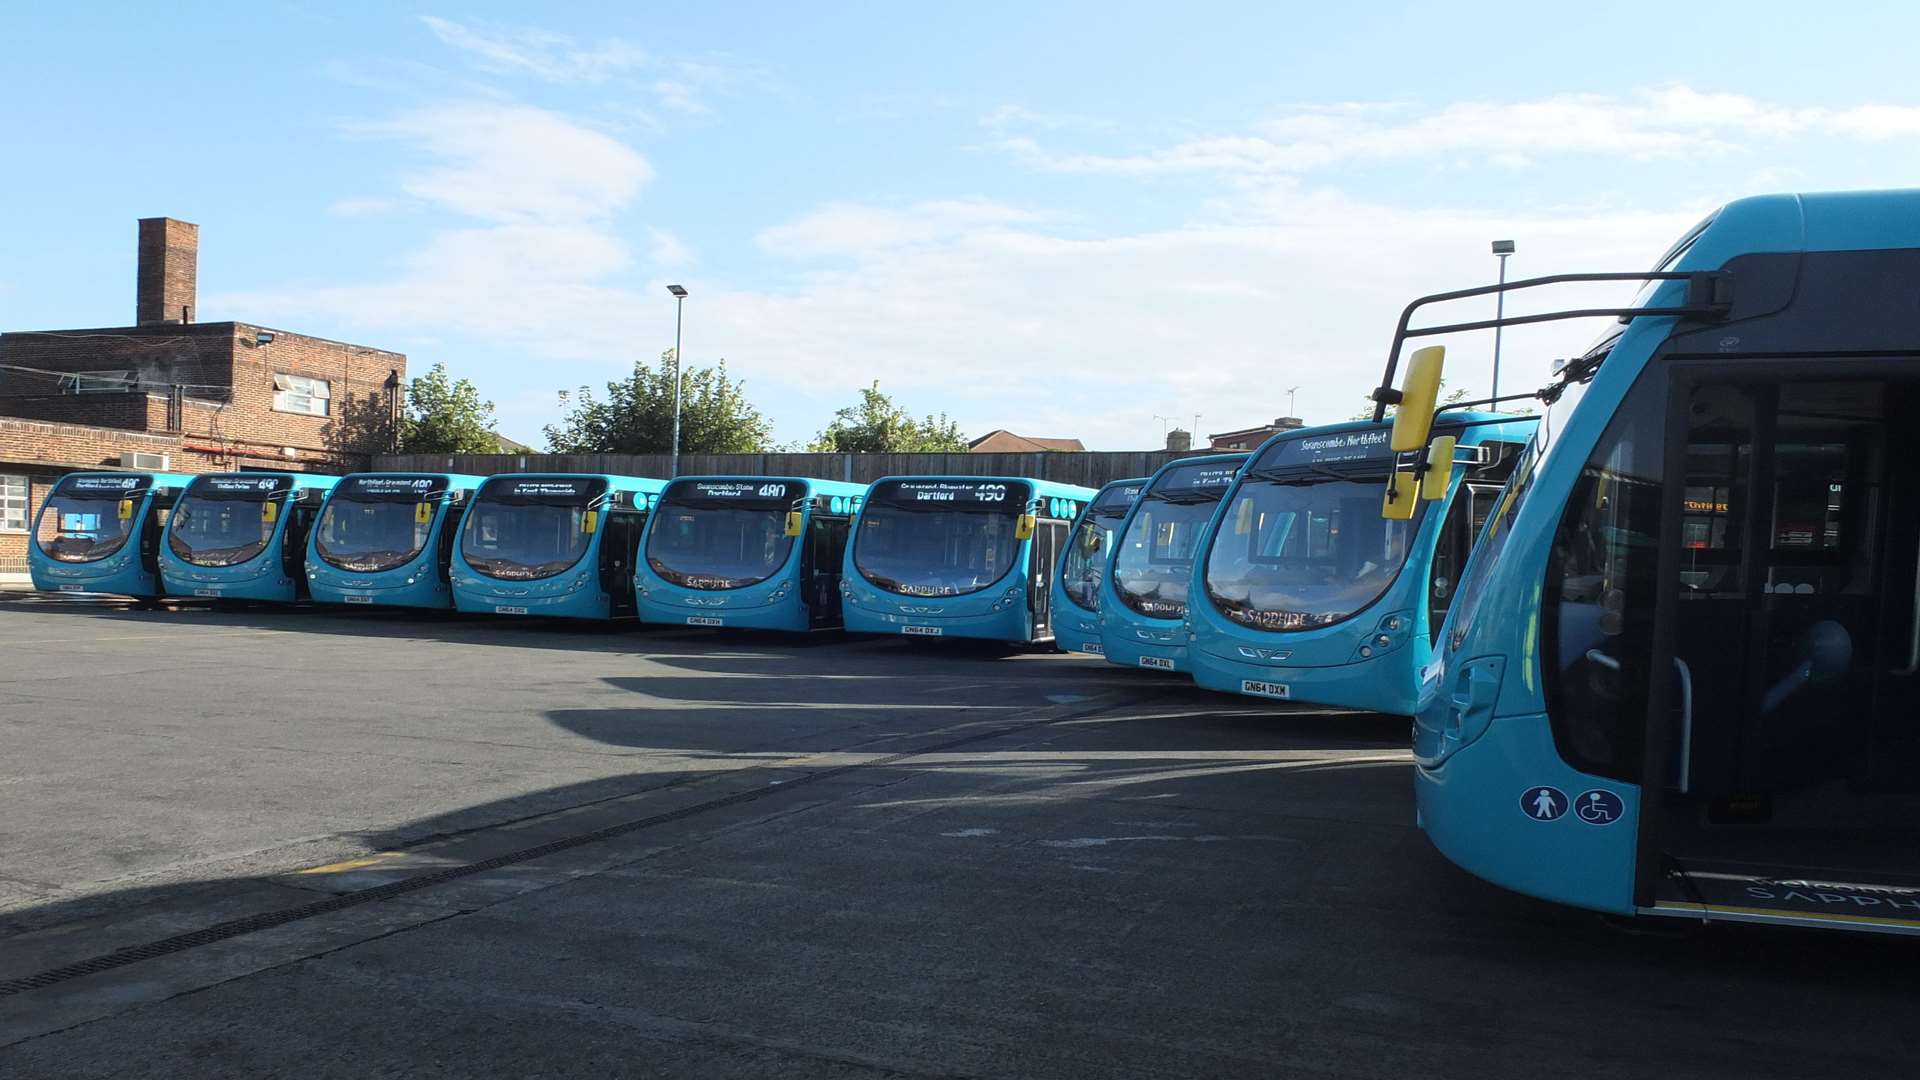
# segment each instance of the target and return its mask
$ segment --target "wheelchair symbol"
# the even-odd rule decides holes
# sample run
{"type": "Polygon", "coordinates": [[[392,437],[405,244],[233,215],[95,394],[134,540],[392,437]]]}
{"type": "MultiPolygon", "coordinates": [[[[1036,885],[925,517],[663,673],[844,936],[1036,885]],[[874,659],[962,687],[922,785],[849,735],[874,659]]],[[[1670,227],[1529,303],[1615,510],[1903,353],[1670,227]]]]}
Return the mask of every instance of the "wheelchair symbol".
{"type": "Polygon", "coordinates": [[[1624,803],[1616,793],[1602,789],[1593,789],[1580,794],[1576,800],[1575,813],[1585,823],[1600,826],[1608,825],[1618,820],[1624,812],[1624,803]]]}

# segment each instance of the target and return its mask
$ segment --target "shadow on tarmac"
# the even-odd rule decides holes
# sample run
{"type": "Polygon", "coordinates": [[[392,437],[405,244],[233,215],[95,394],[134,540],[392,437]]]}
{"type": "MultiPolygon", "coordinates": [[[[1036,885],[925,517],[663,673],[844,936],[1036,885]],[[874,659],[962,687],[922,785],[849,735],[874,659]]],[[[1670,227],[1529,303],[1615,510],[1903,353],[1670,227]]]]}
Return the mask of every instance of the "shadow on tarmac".
{"type": "MultiPolygon", "coordinates": [[[[1273,1075],[1338,1066],[1343,1075],[1404,1076],[1413,1058],[1432,1076],[1638,1075],[1657,1066],[1674,1075],[1873,1075],[1906,1060],[1912,943],[1876,937],[1648,921],[1629,934],[1586,914],[1505,893],[1450,867],[1410,826],[1406,763],[1372,758],[1402,722],[1206,713],[1178,701],[1051,725],[916,759],[805,789],[812,766],[752,761],[756,783],[774,792],[751,808],[723,806],[605,843],[627,846],[627,868],[483,905],[473,913],[326,954],[0,1051],[0,1073],[57,1064],[65,1075],[113,1074],[138,1045],[145,1076],[261,1072],[292,1059],[350,1074],[375,1061],[404,1074],[411,1064],[480,1074],[490,1041],[510,1036],[536,1059],[587,1068],[600,1046],[577,1030],[576,999],[593,1002],[596,1037],[632,1049],[717,1040],[940,1072],[986,1044],[1012,1044],[1024,1075],[1081,1075],[1132,1030],[1155,1033],[1127,1059],[1153,1075],[1273,1075]],[[921,1017],[929,1033],[881,1051],[890,1035],[854,1021],[894,1009],[921,1017]],[[664,1035],[643,1019],[692,1011],[698,1030],[664,1035]],[[1290,751],[1359,751],[1318,761],[1290,751]],[[468,1031],[452,1049],[435,1035],[468,1031]]],[[[361,834],[368,851],[404,849],[526,817],[530,806],[575,807],[618,796],[638,775],[551,788],[361,834]]],[[[32,911],[36,932],[0,941],[14,977],[25,948],[51,967],[138,943],[106,938],[99,900],[32,911]]],[[[750,742],[705,711],[704,742],[631,720],[638,710],[554,712],[552,722],[623,746],[675,745],[723,759],[750,742]]],[[[128,890],[110,896],[112,910],[180,913],[217,923],[223,899],[277,887],[263,876],[128,890]]],[[[682,698],[766,709],[762,696],[831,708],[849,700],[829,681],[793,677],[723,702],[700,678],[672,688],[682,698]]],[[[684,1072],[724,1075],[744,1067],[731,1058],[684,1072]]],[[[140,980],[137,963],[95,979],[140,980]]],[[[35,990],[4,1004],[33,1010],[35,990]]]]}

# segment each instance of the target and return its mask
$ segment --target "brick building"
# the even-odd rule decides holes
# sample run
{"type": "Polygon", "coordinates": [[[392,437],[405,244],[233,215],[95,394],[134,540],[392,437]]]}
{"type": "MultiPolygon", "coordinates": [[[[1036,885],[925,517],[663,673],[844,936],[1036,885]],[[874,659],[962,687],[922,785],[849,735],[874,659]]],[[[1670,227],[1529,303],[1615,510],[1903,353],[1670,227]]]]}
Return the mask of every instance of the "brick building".
{"type": "Polygon", "coordinates": [[[1250,451],[1257,448],[1269,438],[1282,431],[1293,430],[1304,427],[1304,421],[1295,417],[1281,417],[1274,420],[1272,424],[1222,433],[1210,434],[1210,449],[1221,451],[1246,450],[1250,451]]]}
{"type": "Polygon", "coordinates": [[[1086,448],[1081,440],[1073,438],[1055,438],[1022,436],[1002,429],[998,429],[969,442],[969,452],[980,453],[1012,453],[1045,451],[1066,452],[1085,452],[1086,448]]]}
{"type": "Polygon", "coordinates": [[[239,322],[197,322],[197,226],[165,217],[139,221],[135,326],[0,333],[0,572],[24,570],[26,539],[41,496],[60,475],[78,469],[134,467],[134,454],[148,471],[191,472],[270,469],[339,473],[368,468],[372,454],[391,451],[406,373],[405,355],[239,322]]]}

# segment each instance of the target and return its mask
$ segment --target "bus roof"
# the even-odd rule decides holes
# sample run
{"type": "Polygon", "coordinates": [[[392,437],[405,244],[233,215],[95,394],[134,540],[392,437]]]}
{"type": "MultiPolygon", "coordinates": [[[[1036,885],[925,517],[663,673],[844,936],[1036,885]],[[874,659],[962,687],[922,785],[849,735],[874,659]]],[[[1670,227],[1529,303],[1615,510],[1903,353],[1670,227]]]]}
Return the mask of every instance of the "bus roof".
{"type": "Polygon", "coordinates": [[[1236,451],[1230,453],[1208,454],[1183,457],[1174,459],[1162,465],[1149,479],[1148,490],[1152,490],[1155,483],[1172,470],[1198,465],[1209,465],[1242,464],[1253,455],[1249,451],[1236,451]]]}
{"type": "Polygon", "coordinates": [[[792,483],[806,485],[811,494],[833,496],[858,496],[864,494],[869,487],[864,484],[795,476],[782,476],[747,474],[711,474],[707,475],[686,475],[678,477],[668,483],[691,482],[728,483],[763,482],[792,483]]]}
{"type": "Polygon", "coordinates": [[[864,490],[870,491],[881,484],[899,481],[1001,482],[1005,483],[1014,482],[1030,484],[1035,496],[1045,498],[1056,497],[1082,501],[1089,500],[1097,493],[1096,489],[1028,477],[934,474],[886,476],[876,480],[864,490]]]}
{"type": "Polygon", "coordinates": [[[483,483],[505,478],[518,479],[576,479],[585,478],[606,480],[611,491],[634,491],[656,494],[664,490],[667,480],[610,474],[588,473],[525,473],[514,472],[493,474],[484,478],[483,483]]]}
{"type": "Polygon", "coordinates": [[[88,477],[143,476],[151,478],[151,485],[155,487],[183,487],[193,479],[193,474],[183,474],[124,469],[92,469],[88,470],[74,470],[64,474],[56,480],[56,484],[71,477],[88,477]]]}
{"type": "Polygon", "coordinates": [[[348,474],[339,479],[345,480],[361,477],[427,476],[445,478],[452,484],[457,486],[476,487],[488,477],[465,474],[457,474],[426,470],[408,470],[406,471],[367,471],[348,474]]]}
{"type": "Polygon", "coordinates": [[[250,477],[254,478],[276,476],[291,477],[293,489],[330,489],[336,485],[341,478],[337,476],[308,473],[286,470],[245,470],[247,471],[215,472],[196,474],[189,478],[190,482],[213,477],[250,477]]]}
{"type": "Polygon", "coordinates": [[[1748,197],[1728,203],[1703,223],[1694,251],[1702,258],[1682,260],[1680,267],[1717,268],[1734,254],[1768,251],[1833,251],[1876,250],[1920,247],[1920,189],[1782,194],[1748,197]]]}

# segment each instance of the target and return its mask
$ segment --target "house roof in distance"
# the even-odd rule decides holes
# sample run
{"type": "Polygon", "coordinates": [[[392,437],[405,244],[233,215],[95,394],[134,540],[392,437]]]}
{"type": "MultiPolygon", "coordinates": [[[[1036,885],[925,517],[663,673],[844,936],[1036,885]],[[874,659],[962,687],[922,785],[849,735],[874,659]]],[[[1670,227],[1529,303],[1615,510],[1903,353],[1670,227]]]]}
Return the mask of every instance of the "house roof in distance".
{"type": "Polygon", "coordinates": [[[1042,451],[1085,452],[1086,448],[1080,439],[1031,437],[1018,435],[1003,429],[997,429],[971,441],[968,446],[971,453],[1009,453],[1042,451]]]}

